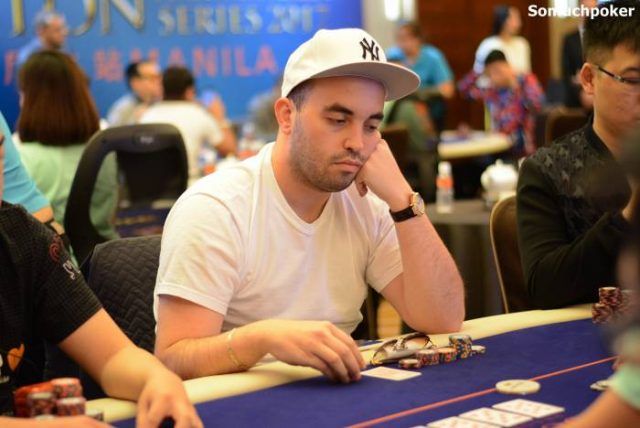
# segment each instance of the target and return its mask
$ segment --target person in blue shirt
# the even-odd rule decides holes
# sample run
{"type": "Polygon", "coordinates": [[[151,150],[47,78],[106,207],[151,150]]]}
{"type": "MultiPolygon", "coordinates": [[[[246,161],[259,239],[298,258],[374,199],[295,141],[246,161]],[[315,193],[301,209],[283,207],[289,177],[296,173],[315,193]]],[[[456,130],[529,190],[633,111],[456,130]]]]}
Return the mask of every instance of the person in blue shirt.
{"type": "Polygon", "coordinates": [[[432,45],[425,43],[419,25],[415,23],[404,23],[396,30],[396,40],[397,46],[389,49],[387,56],[390,61],[397,61],[409,68],[419,75],[421,82],[417,95],[427,103],[433,120],[439,132],[443,129],[445,116],[445,105],[444,100],[452,98],[455,93],[455,86],[452,72],[445,57],[441,51],[432,45]]]}
{"type": "Polygon", "coordinates": [[[5,159],[4,177],[5,189],[5,200],[10,203],[22,206],[39,220],[44,223],[53,219],[53,212],[48,201],[38,189],[21,162],[20,156],[11,137],[11,133],[4,117],[0,111],[0,134],[4,135],[5,159]]]}
{"type": "Polygon", "coordinates": [[[62,225],[55,221],[53,210],[48,199],[39,190],[25,168],[22,162],[18,151],[11,137],[11,133],[7,123],[1,111],[0,114],[0,134],[4,138],[5,164],[3,175],[4,183],[4,200],[15,205],[22,205],[31,215],[51,229],[62,238],[65,245],[68,248],[69,241],[62,225]]]}

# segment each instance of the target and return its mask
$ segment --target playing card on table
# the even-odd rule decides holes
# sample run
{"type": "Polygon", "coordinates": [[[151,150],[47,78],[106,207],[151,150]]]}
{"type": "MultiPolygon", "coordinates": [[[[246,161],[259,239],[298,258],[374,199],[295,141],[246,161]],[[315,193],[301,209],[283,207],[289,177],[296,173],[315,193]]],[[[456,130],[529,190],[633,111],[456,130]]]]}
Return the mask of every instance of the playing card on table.
{"type": "Polygon", "coordinates": [[[531,417],[513,413],[506,412],[489,408],[481,408],[458,415],[462,418],[474,420],[500,426],[501,427],[512,427],[531,421],[531,417]]]}
{"type": "Polygon", "coordinates": [[[496,428],[496,426],[488,424],[481,422],[470,420],[457,417],[448,417],[450,418],[443,419],[436,421],[427,424],[427,428],[496,428]]]}
{"type": "Polygon", "coordinates": [[[562,413],[565,409],[561,407],[523,399],[516,399],[491,406],[495,409],[502,410],[510,412],[517,413],[536,418],[543,418],[562,413]]]}
{"type": "Polygon", "coordinates": [[[420,372],[411,371],[395,369],[386,367],[377,367],[372,369],[361,372],[362,375],[367,376],[390,380],[399,381],[406,380],[421,375],[420,372]]]}

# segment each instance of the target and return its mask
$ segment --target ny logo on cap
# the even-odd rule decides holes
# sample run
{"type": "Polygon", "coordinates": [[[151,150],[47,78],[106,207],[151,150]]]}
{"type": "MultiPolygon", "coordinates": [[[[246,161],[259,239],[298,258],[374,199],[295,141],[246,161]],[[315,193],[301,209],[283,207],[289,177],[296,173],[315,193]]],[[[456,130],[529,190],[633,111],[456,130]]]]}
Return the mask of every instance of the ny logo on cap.
{"type": "Polygon", "coordinates": [[[365,37],[360,41],[360,45],[363,49],[362,54],[362,58],[366,60],[367,53],[371,56],[371,60],[379,61],[379,48],[373,39],[371,41],[367,41],[365,37]]]}

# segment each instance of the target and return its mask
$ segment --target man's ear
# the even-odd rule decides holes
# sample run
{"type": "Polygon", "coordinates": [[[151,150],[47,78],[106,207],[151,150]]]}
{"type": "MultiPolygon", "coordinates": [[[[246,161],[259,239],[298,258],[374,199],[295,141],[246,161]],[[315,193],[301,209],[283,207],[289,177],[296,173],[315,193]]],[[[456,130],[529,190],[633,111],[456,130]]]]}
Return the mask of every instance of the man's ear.
{"type": "Polygon", "coordinates": [[[580,80],[583,90],[585,94],[593,96],[594,92],[594,83],[595,75],[594,70],[591,64],[585,62],[582,67],[579,74],[580,76],[580,80]]]}
{"type": "Polygon", "coordinates": [[[274,110],[275,114],[279,127],[279,131],[287,135],[291,134],[293,127],[295,111],[295,107],[293,103],[290,99],[282,97],[276,100],[274,104],[274,110]]]}

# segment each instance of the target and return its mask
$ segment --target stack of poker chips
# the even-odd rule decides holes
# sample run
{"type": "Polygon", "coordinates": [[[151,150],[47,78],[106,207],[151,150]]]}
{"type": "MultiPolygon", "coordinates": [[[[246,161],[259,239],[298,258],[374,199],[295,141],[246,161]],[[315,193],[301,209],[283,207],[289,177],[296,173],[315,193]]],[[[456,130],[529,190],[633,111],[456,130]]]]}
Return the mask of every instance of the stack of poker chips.
{"type": "Polygon", "coordinates": [[[617,287],[603,287],[599,289],[599,302],[592,305],[592,321],[597,324],[607,323],[613,321],[631,311],[637,302],[635,294],[630,290],[622,290],[617,287]]]}
{"type": "Polygon", "coordinates": [[[472,354],[472,338],[468,335],[462,334],[458,334],[449,336],[450,346],[455,349],[457,357],[463,359],[470,357],[472,354]]]}
{"type": "Polygon", "coordinates": [[[475,355],[486,353],[486,348],[481,345],[473,345],[472,339],[469,335],[461,334],[449,335],[449,346],[443,347],[433,347],[417,350],[414,357],[399,360],[399,367],[405,369],[416,369],[425,366],[435,365],[439,364],[450,363],[460,359],[465,359],[475,355]]]}
{"type": "Polygon", "coordinates": [[[82,395],[82,387],[79,380],[75,378],[58,378],[47,382],[21,387],[14,392],[14,410],[15,416],[28,418],[45,419],[55,418],[57,416],[63,416],[88,415],[97,420],[103,421],[103,413],[100,411],[95,411],[87,412],[85,406],[86,400],[82,395]]]}

